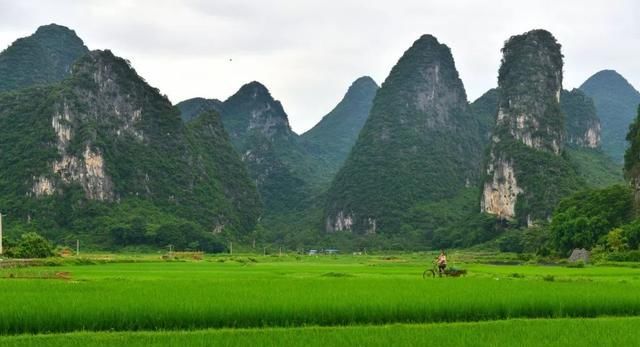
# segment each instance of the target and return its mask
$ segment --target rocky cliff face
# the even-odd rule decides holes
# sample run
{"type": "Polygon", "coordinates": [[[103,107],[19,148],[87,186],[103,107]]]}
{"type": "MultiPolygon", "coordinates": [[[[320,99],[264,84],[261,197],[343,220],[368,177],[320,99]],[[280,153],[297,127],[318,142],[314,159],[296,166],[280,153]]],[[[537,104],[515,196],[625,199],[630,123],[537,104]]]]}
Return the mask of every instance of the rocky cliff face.
{"type": "Polygon", "coordinates": [[[430,35],[424,35],[404,54],[376,94],[370,114],[349,157],[335,178],[327,195],[325,221],[326,231],[352,231],[360,233],[398,233],[406,218],[407,211],[418,204],[438,201],[452,197],[470,185],[474,185],[478,177],[482,147],[477,121],[470,112],[462,82],[459,77],[449,48],[430,35]]]}
{"type": "Polygon", "coordinates": [[[592,99],[587,96],[580,90],[575,89],[571,91],[563,90],[561,94],[561,106],[565,115],[567,136],[566,143],[577,146],[588,148],[599,148],[601,135],[601,125],[592,99]]]}
{"type": "MultiPolygon", "coordinates": [[[[600,147],[601,129],[600,121],[594,106],[593,100],[578,89],[570,91],[562,89],[560,103],[561,109],[564,115],[566,133],[565,140],[565,144],[585,148],[595,149],[600,147]]],[[[496,88],[490,90],[474,101],[471,105],[473,111],[480,121],[481,127],[487,141],[489,143],[495,127],[498,110],[498,100],[499,90],[496,88]]]]}
{"type": "Polygon", "coordinates": [[[329,167],[331,177],[335,174],[345,161],[369,115],[378,86],[372,78],[364,76],[354,81],[343,98],[333,110],[329,113],[315,126],[301,136],[310,153],[321,160],[325,166],[329,167]]]}
{"type": "Polygon", "coordinates": [[[622,163],[625,149],[628,145],[624,140],[630,125],[636,114],[637,107],[640,102],[640,94],[625,78],[615,71],[611,70],[604,70],[597,73],[592,76],[580,86],[580,90],[593,99],[598,116],[600,118],[602,129],[602,150],[617,162],[622,163]]]}
{"type": "Polygon", "coordinates": [[[557,155],[562,151],[565,133],[562,115],[560,108],[560,101],[562,86],[562,71],[563,63],[559,45],[550,33],[542,30],[535,30],[525,34],[513,37],[508,40],[503,49],[503,57],[498,79],[500,93],[496,126],[507,131],[515,139],[533,149],[549,151],[557,155]]]}
{"type": "Polygon", "coordinates": [[[562,87],[562,56],[559,45],[551,34],[543,30],[534,30],[521,35],[511,37],[504,46],[502,63],[499,73],[498,107],[495,127],[493,135],[481,202],[481,210],[504,219],[513,219],[517,217],[521,222],[531,224],[533,220],[547,217],[550,212],[550,207],[545,207],[544,202],[553,207],[561,195],[573,189],[578,185],[576,174],[569,163],[561,156],[566,136],[563,114],[560,103],[562,87]]]}
{"type": "Polygon", "coordinates": [[[116,197],[111,177],[106,174],[103,152],[94,146],[98,137],[111,136],[118,138],[129,138],[142,144],[146,138],[141,127],[143,105],[138,101],[144,96],[135,89],[129,90],[127,83],[121,83],[127,78],[125,69],[110,52],[95,51],[88,54],[74,67],[73,76],[76,83],[68,82],[69,87],[54,104],[54,112],[51,116],[51,125],[56,135],[56,146],[60,159],[51,164],[52,171],[58,179],[50,180],[41,176],[34,184],[33,192],[37,195],[56,193],[57,181],[65,185],[76,183],[82,186],[87,198],[93,200],[112,200],[116,197]],[[87,88],[81,88],[75,84],[80,82],[87,83],[87,88]],[[98,128],[105,132],[98,135],[98,128]],[[43,186],[49,189],[39,189],[43,186]]]}
{"type": "Polygon", "coordinates": [[[34,34],[28,37],[19,39],[14,42],[10,46],[0,53],[0,91],[12,90],[37,85],[43,85],[60,81],[69,75],[73,63],[79,58],[88,52],[87,48],[74,31],[62,26],[52,24],[38,28],[34,34]]]}
{"type": "MultiPolygon", "coordinates": [[[[219,121],[200,122],[187,129],[181,121],[178,112],[165,97],[143,80],[127,62],[108,51],[93,51],[84,56],[72,67],[70,77],[46,88],[33,88],[0,97],[0,125],[10,133],[0,135],[0,151],[3,155],[0,161],[0,180],[4,197],[9,195],[17,216],[27,213],[48,223],[45,210],[74,210],[78,221],[83,220],[85,207],[97,203],[108,212],[108,206],[141,200],[158,209],[166,209],[168,215],[190,218],[210,230],[224,228],[245,232],[252,229],[260,213],[260,203],[256,192],[219,121]],[[216,144],[205,154],[198,149],[203,142],[216,144]],[[32,207],[49,204],[47,208],[32,207]]],[[[63,223],[58,228],[69,228],[63,223]]]]}

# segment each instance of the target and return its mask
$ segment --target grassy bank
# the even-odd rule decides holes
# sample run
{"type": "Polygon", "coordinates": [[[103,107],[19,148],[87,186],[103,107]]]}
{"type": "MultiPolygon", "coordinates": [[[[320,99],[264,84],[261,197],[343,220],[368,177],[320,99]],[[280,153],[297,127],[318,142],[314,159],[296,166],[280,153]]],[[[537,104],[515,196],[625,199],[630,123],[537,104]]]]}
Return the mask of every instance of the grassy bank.
{"type": "Polygon", "coordinates": [[[631,346],[640,344],[640,334],[634,333],[640,322],[640,318],[599,318],[597,319],[557,319],[493,321],[489,322],[410,325],[286,328],[248,329],[231,329],[187,331],[139,332],[121,332],[99,333],[87,332],[64,334],[40,335],[25,335],[6,337],[0,337],[0,345],[8,347],[53,346],[80,346],[84,347],[113,346],[299,346],[467,346],[566,346],[574,345],[591,346],[631,346]]]}

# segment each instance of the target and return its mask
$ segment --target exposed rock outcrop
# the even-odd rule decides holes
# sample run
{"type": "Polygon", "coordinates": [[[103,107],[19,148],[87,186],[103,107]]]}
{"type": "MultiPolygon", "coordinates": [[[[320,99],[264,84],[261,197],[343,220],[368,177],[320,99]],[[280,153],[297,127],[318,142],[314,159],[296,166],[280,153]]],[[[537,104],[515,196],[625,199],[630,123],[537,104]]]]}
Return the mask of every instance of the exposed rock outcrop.
{"type": "Polygon", "coordinates": [[[509,162],[501,160],[491,164],[487,171],[494,173],[491,181],[485,182],[483,190],[483,199],[481,202],[481,208],[484,212],[495,215],[499,218],[506,219],[515,216],[515,209],[518,194],[522,193],[522,189],[518,186],[513,165],[509,162]]]}
{"type": "Polygon", "coordinates": [[[508,131],[509,135],[527,146],[537,150],[544,150],[559,155],[564,144],[565,131],[560,106],[560,99],[562,87],[562,73],[563,63],[559,45],[551,34],[543,30],[535,30],[524,34],[511,37],[506,43],[503,49],[503,58],[499,73],[499,100],[496,127],[508,131]]]}
{"type": "MultiPolygon", "coordinates": [[[[579,186],[576,173],[570,164],[562,156],[566,135],[563,112],[560,103],[562,91],[562,70],[563,64],[560,46],[549,32],[542,30],[534,30],[511,38],[505,43],[499,75],[498,104],[496,123],[493,134],[481,201],[481,210],[504,219],[518,219],[522,224],[531,225],[538,219],[547,218],[551,210],[560,197],[579,186]]],[[[592,134],[587,134],[586,141],[596,142],[592,134]]],[[[584,132],[596,131],[587,127],[584,132]]]]}

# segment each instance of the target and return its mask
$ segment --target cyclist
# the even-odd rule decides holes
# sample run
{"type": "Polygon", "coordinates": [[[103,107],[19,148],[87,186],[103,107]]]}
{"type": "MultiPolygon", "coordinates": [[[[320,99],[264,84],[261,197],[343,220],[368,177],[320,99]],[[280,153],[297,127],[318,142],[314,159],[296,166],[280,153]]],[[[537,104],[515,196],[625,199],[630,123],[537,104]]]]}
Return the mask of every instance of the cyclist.
{"type": "Polygon", "coordinates": [[[440,277],[445,271],[447,264],[447,258],[444,249],[442,249],[440,254],[437,259],[437,264],[440,277]]]}

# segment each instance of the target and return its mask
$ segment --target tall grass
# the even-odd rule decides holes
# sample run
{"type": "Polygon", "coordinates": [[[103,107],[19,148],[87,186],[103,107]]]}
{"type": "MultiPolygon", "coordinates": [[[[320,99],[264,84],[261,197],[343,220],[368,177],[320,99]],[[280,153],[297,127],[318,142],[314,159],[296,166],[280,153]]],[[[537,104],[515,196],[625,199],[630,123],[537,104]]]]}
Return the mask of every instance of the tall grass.
{"type": "Polygon", "coordinates": [[[153,347],[176,346],[303,346],[307,347],[324,346],[475,346],[589,346],[640,346],[640,334],[635,333],[640,322],[640,317],[629,318],[567,319],[541,320],[516,320],[469,323],[375,326],[282,328],[252,329],[225,329],[217,330],[161,332],[109,332],[95,333],[87,332],[64,334],[0,337],[0,345],[7,347],[49,346],[84,347],[111,346],[149,346],[153,347]]]}
{"type": "MultiPolygon", "coordinates": [[[[113,330],[166,330],[234,327],[248,327],[409,323],[471,321],[517,318],[624,316],[640,314],[640,285],[635,277],[627,276],[627,282],[578,280],[567,281],[557,275],[555,282],[546,282],[519,268],[505,272],[526,272],[528,277],[523,279],[482,276],[452,279],[421,280],[419,269],[397,264],[388,268],[366,264],[269,264],[247,265],[210,263],[174,263],[170,264],[119,264],[61,268],[72,273],[73,281],[8,279],[0,280],[0,334],[63,332],[82,330],[102,331],[113,330]],[[322,276],[328,273],[345,273],[349,276],[322,276]]],[[[589,269],[562,269],[562,271],[593,271],[589,269]]]]}

